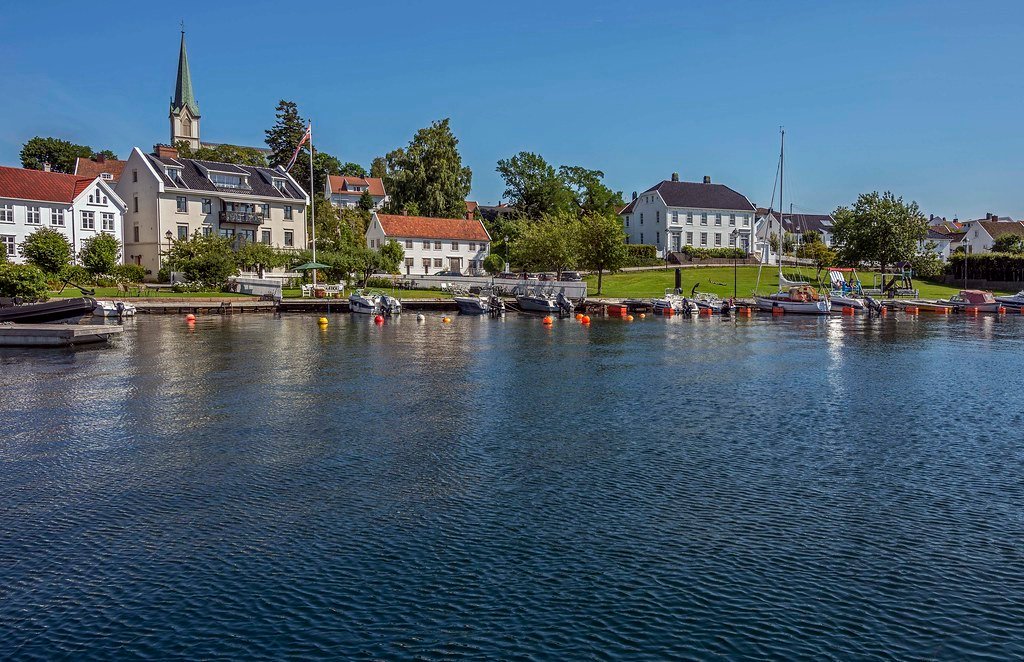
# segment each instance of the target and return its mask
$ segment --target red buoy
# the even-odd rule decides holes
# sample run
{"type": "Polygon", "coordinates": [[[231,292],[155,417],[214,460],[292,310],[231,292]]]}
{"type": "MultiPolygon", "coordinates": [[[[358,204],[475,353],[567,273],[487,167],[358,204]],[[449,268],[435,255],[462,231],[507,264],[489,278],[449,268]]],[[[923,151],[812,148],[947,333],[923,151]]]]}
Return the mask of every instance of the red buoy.
{"type": "Polygon", "coordinates": [[[374,319],[374,323],[379,325],[384,323],[384,317],[381,315],[376,315],[374,319]]]}

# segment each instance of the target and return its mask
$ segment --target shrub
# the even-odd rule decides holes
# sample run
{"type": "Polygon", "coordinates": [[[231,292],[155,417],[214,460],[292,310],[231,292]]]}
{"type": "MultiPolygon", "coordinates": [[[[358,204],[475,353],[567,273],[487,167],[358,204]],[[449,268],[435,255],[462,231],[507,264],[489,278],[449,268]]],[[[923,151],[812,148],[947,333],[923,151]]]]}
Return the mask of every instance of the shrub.
{"type": "Polygon", "coordinates": [[[366,287],[380,289],[389,289],[393,287],[393,282],[390,278],[376,277],[371,277],[366,282],[366,287]]]}
{"type": "Polygon", "coordinates": [[[206,286],[200,282],[190,282],[182,283],[180,282],[173,285],[171,289],[176,293],[192,293],[206,291],[206,286]]]}
{"type": "Polygon", "coordinates": [[[70,241],[59,231],[48,228],[41,228],[28,235],[21,245],[22,254],[29,263],[38,267],[48,274],[58,275],[64,267],[70,264],[73,251],[70,241]]]}
{"type": "Polygon", "coordinates": [[[121,242],[112,235],[102,233],[85,239],[79,254],[79,261],[90,274],[109,274],[118,263],[121,256],[121,242]]]}
{"type": "Polygon", "coordinates": [[[57,279],[61,282],[69,282],[80,285],[88,285],[93,283],[93,276],[83,267],[78,265],[68,264],[63,267],[56,275],[57,279]]]}
{"type": "Polygon", "coordinates": [[[709,248],[695,247],[687,245],[681,248],[680,252],[694,259],[727,258],[728,259],[746,259],[747,253],[744,249],[736,248],[709,248]]]}
{"type": "Polygon", "coordinates": [[[657,250],[656,246],[639,244],[626,244],[627,259],[643,260],[648,259],[657,259],[657,250]]]}
{"type": "MultiPolygon", "coordinates": [[[[970,254],[967,258],[967,274],[969,279],[981,279],[993,281],[1019,281],[1024,280],[1024,255],[1020,255],[1000,253],[986,253],[982,254],[970,254]]],[[[953,276],[962,277],[965,253],[953,251],[946,265],[946,273],[953,276]]]]}
{"type": "Polygon", "coordinates": [[[505,260],[502,256],[492,253],[483,260],[483,267],[488,274],[494,275],[502,272],[504,269],[505,260]]]}
{"type": "Polygon", "coordinates": [[[165,267],[160,270],[162,275],[164,270],[181,272],[188,283],[198,283],[209,289],[220,289],[229,277],[237,274],[237,265],[235,256],[228,239],[213,235],[205,236],[198,233],[191,238],[176,241],[168,252],[165,267]]]}
{"type": "Polygon", "coordinates": [[[136,283],[144,280],[146,273],[144,267],[134,264],[118,264],[111,269],[109,275],[120,282],[125,283],[136,283]]]}
{"type": "Polygon", "coordinates": [[[943,268],[943,263],[941,258],[934,250],[938,246],[933,242],[928,242],[923,251],[911,258],[910,263],[915,277],[929,279],[933,279],[941,275],[943,268]]]}
{"type": "Polygon", "coordinates": [[[18,297],[31,301],[46,300],[48,287],[45,275],[42,270],[33,265],[20,265],[5,263],[0,265],[0,296],[7,297],[18,297]]]}

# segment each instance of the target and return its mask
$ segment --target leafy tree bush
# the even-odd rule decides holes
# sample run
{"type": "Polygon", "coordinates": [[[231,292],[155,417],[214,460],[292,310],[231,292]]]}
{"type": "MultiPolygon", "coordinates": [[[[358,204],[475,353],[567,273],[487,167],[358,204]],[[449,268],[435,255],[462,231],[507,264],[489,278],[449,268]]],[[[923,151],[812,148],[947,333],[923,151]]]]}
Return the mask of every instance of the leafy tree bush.
{"type": "Polygon", "coordinates": [[[1015,254],[1024,254],[1024,237],[1009,234],[1005,234],[995,239],[991,248],[992,252],[1015,254]]]}
{"type": "Polygon", "coordinates": [[[943,270],[943,263],[942,258],[936,253],[937,245],[934,241],[930,241],[925,244],[924,249],[917,254],[910,260],[911,266],[916,277],[927,279],[933,279],[941,275],[943,270]]]}
{"type": "Polygon", "coordinates": [[[492,253],[483,260],[483,267],[487,273],[493,275],[503,272],[505,261],[503,256],[492,253]]]}
{"type": "Polygon", "coordinates": [[[579,223],[579,239],[580,263],[583,267],[597,272],[598,276],[597,294],[601,294],[604,272],[614,273],[626,264],[627,256],[624,229],[618,216],[612,213],[585,215],[579,223]]]}
{"type": "Polygon", "coordinates": [[[394,284],[391,279],[380,277],[371,277],[366,280],[365,287],[379,289],[387,289],[392,288],[394,284]]]}
{"type": "Polygon", "coordinates": [[[145,269],[141,265],[131,264],[118,264],[110,271],[110,275],[122,283],[136,283],[141,282],[145,279],[146,273],[145,269]]]}
{"type": "Polygon", "coordinates": [[[87,285],[93,283],[94,279],[93,275],[89,273],[87,269],[80,265],[72,264],[68,264],[61,269],[59,273],[54,275],[54,282],[68,282],[80,285],[87,285]]]}
{"type": "Polygon", "coordinates": [[[229,240],[215,235],[207,236],[197,233],[189,239],[179,240],[173,243],[165,258],[165,267],[170,271],[181,272],[189,283],[201,284],[205,289],[220,289],[230,277],[237,273],[237,262],[229,240]]]}
{"type": "Polygon", "coordinates": [[[835,265],[837,261],[837,256],[835,252],[819,240],[800,245],[796,252],[797,257],[812,260],[819,276],[822,270],[835,265]]]}
{"type": "Polygon", "coordinates": [[[652,245],[636,244],[626,244],[626,251],[628,260],[644,260],[657,259],[657,247],[652,245]]]}
{"type": "Polygon", "coordinates": [[[30,302],[46,300],[48,288],[46,277],[43,271],[34,265],[21,265],[6,263],[0,265],[0,296],[7,297],[19,297],[30,302]]]}
{"type": "Polygon", "coordinates": [[[85,239],[82,244],[82,248],[79,253],[79,261],[90,274],[110,274],[121,258],[121,242],[113,235],[102,233],[85,239]]]}
{"type": "Polygon", "coordinates": [[[962,278],[964,274],[963,269],[966,256],[968,279],[983,279],[993,281],[1024,281],[1024,255],[1016,255],[1004,253],[974,253],[965,256],[965,253],[953,251],[946,265],[945,272],[950,275],[962,278]]]}
{"type": "Polygon", "coordinates": [[[94,153],[91,147],[83,145],[78,145],[59,138],[35,136],[23,145],[20,155],[22,166],[27,169],[44,170],[44,165],[48,163],[54,172],[67,173],[73,173],[76,158],[90,158],[94,153]]]}
{"type": "Polygon", "coordinates": [[[70,264],[73,251],[70,241],[59,231],[49,228],[39,228],[31,234],[22,242],[21,247],[22,254],[28,262],[42,269],[44,273],[58,275],[65,266],[70,264]]]}
{"type": "Polygon", "coordinates": [[[695,259],[725,258],[730,259],[746,259],[747,253],[744,249],[723,247],[717,248],[694,247],[688,245],[681,248],[680,252],[695,259]]]}
{"type": "Polygon", "coordinates": [[[235,258],[238,266],[242,269],[249,271],[254,271],[262,275],[265,270],[284,265],[288,258],[268,244],[257,242],[244,242],[235,253],[235,258]]]}
{"type": "Polygon", "coordinates": [[[884,273],[890,265],[911,260],[918,252],[918,242],[927,235],[927,221],[915,202],[906,203],[891,192],[881,194],[874,192],[867,194],[861,194],[852,208],[839,207],[834,213],[833,239],[843,263],[855,264],[866,262],[878,263],[884,273]]]}
{"type": "Polygon", "coordinates": [[[389,209],[398,212],[442,218],[461,218],[465,213],[465,200],[471,189],[472,171],[464,166],[458,148],[458,140],[451,131],[449,119],[445,118],[417,131],[407,147],[394,150],[386,155],[385,185],[390,196],[389,209]]]}

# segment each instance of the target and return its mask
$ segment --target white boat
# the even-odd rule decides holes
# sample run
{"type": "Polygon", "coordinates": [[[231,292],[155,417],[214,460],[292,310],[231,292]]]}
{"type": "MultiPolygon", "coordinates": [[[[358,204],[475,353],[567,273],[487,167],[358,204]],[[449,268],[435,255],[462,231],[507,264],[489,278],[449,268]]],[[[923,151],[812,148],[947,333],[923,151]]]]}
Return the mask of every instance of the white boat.
{"type": "Polygon", "coordinates": [[[1008,307],[1015,307],[1017,308],[1024,307],[1024,290],[1023,290],[1013,295],[995,297],[996,301],[1008,307]]]}
{"type": "Polygon", "coordinates": [[[828,269],[829,281],[827,288],[828,297],[833,307],[841,308],[846,307],[864,311],[866,307],[862,286],[855,269],[834,267],[828,269]],[[850,280],[846,278],[844,274],[850,274],[850,280]]]}
{"type": "Polygon", "coordinates": [[[401,313],[401,304],[398,299],[387,294],[368,292],[357,290],[349,296],[350,309],[351,313],[378,315],[395,315],[401,313]]]}
{"type": "Polygon", "coordinates": [[[574,309],[574,305],[565,296],[562,291],[556,295],[549,291],[543,291],[538,287],[533,287],[516,296],[520,309],[525,312],[552,313],[559,313],[565,315],[570,315],[574,309]]]}
{"type": "Polygon", "coordinates": [[[938,304],[951,306],[954,311],[961,312],[973,309],[979,312],[997,313],[1005,305],[994,298],[990,292],[981,290],[961,290],[959,294],[951,296],[949,299],[936,301],[938,304]]]}
{"type": "Polygon", "coordinates": [[[692,314],[698,313],[699,309],[696,303],[677,293],[672,289],[666,289],[665,294],[661,299],[652,299],[652,313],[659,315],[664,315],[669,309],[674,314],[692,314]]]}
{"type": "Polygon", "coordinates": [[[138,310],[133,304],[119,301],[112,301],[98,300],[93,310],[93,315],[101,317],[123,317],[134,316],[138,310]]]}
{"type": "Polygon", "coordinates": [[[481,296],[473,295],[458,295],[453,297],[453,299],[457,305],[460,314],[467,315],[480,315],[487,314],[490,310],[489,301],[481,296]]]}
{"type": "MultiPolygon", "coordinates": [[[[832,304],[829,298],[820,296],[812,285],[795,281],[790,281],[783,276],[782,263],[782,255],[784,243],[783,215],[780,213],[777,259],[778,263],[778,291],[769,295],[754,294],[755,303],[760,310],[772,312],[780,310],[786,313],[797,314],[825,315],[830,313],[832,304]]],[[[780,203],[780,209],[785,209],[782,203],[784,168],[784,143],[785,131],[782,129],[778,178],[780,203]]]]}

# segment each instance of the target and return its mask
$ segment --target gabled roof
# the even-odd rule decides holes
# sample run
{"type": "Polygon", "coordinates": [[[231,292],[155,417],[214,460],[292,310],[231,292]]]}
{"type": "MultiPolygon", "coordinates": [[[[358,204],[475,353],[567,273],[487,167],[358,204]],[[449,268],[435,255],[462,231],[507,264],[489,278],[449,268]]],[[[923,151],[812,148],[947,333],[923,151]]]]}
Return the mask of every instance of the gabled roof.
{"type": "Polygon", "coordinates": [[[119,179],[127,162],[122,160],[114,159],[107,159],[103,161],[88,158],[76,157],[74,175],[83,176],[92,178],[99,177],[104,173],[108,173],[112,176],[108,181],[116,183],[119,179]]]}
{"type": "Polygon", "coordinates": [[[382,179],[378,178],[368,177],[340,176],[330,175],[328,179],[330,188],[332,194],[344,194],[361,195],[362,192],[352,191],[351,187],[356,186],[363,187],[367,187],[371,196],[381,197],[385,196],[385,191],[382,179]]]}
{"type": "Polygon", "coordinates": [[[95,178],[59,173],[0,166],[0,197],[36,201],[65,203],[70,204],[83,191],[94,182],[95,178]]]}
{"type": "MultiPolygon", "coordinates": [[[[933,228],[928,228],[926,239],[944,240],[949,241],[953,240],[953,238],[949,233],[938,231],[933,228]]],[[[952,233],[955,234],[960,234],[962,237],[962,233],[952,233]]]]}
{"type": "Polygon", "coordinates": [[[387,236],[396,238],[477,241],[491,241],[481,221],[462,218],[458,219],[434,218],[415,216],[374,214],[387,236]]]}
{"type": "Polygon", "coordinates": [[[305,201],[305,193],[291,182],[284,173],[271,168],[202,161],[180,157],[176,158],[162,157],[151,154],[146,155],[166,187],[171,188],[227,193],[247,194],[264,198],[279,198],[305,201]],[[239,174],[247,174],[251,190],[219,188],[215,186],[203,172],[200,166],[209,170],[239,174]],[[164,171],[165,166],[181,167],[181,182],[171,180],[164,171]],[[286,183],[283,191],[276,188],[273,184],[273,178],[284,179],[286,183]]]}
{"type": "MultiPolygon", "coordinates": [[[[665,180],[643,192],[659,192],[667,206],[702,209],[714,209],[734,211],[754,211],[755,207],[746,197],[727,186],[720,184],[671,181],[665,180]]],[[[620,214],[631,213],[637,201],[633,200],[621,210],[620,214]]]]}
{"type": "Polygon", "coordinates": [[[994,240],[1004,235],[1011,235],[1024,237],[1024,222],[1014,221],[1010,222],[1000,221],[989,221],[981,220],[976,223],[984,228],[994,240]]]}
{"type": "MultiPolygon", "coordinates": [[[[821,233],[829,233],[833,232],[834,219],[831,214],[782,214],[782,221],[783,229],[788,232],[799,234],[810,231],[815,231],[821,233]]],[[[770,214],[773,219],[779,220],[779,212],[758,207],[757,211],[759,218],[770,214]]]]}
{"type": "Polygon", "coordinates": [[[476,212],[479,206],[477,202],[468,200],[465,201],[467,214],[471,219],[476,212]]]}

